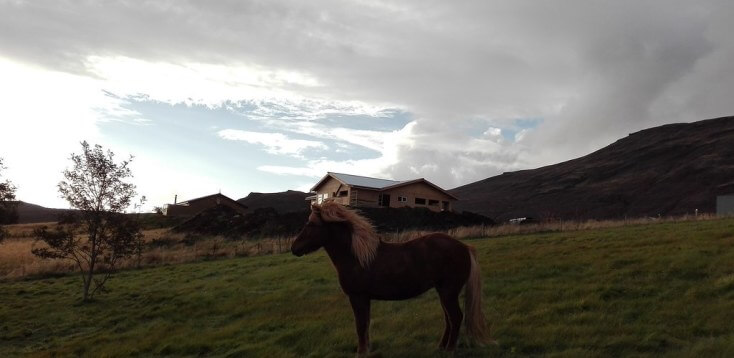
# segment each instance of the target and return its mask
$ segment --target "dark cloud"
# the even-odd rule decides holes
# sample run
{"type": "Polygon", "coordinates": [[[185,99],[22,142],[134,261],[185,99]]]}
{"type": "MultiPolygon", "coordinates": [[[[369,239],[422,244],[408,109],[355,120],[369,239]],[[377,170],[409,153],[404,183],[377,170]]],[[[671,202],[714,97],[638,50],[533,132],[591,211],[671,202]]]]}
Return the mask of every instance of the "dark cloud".
{"type": "Polygon", "coordinates": [[[225,65],[242,63],[306,73],[318,79],[321,87],[301,90],[312,96],[393,104],[413,114],[417,122],[413,129],[418,142],[400,148],[400,161],[385,173],[396,177],[425,176],[449,187],[514,169],[537,166],[582,155],[633,131],[668,122],[697,120],[731,113],[730,94],[734,88],[732,3],[725,1],[478,1],[468,2],[422,1],[393,3],[352,1],[204,1],[167,2],[90,1],[0,2],[0,47],[3,56],[69,72],[85,73],[87,56],[125,56],[153,61],[190,61],[225,65]],[[488,126],[507,128],[515,118],[543,118],[541,123],[516,144],[512,140],[477,142],[473,140],[483,134],[467,132],[466,121],[485,121],[488,126]],[[470,141],[476,147],[464,148],[470,141]]]}

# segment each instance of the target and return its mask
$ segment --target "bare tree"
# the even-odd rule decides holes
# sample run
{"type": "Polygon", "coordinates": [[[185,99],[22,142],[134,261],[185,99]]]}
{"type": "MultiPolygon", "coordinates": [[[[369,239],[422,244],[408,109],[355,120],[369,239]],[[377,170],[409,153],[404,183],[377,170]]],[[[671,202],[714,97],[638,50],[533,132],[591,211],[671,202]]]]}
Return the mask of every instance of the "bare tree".
{"type": "Polygon", "coordinates": [[[142,235],[139,223],[136,217],[124,214],[124,210],[129,207],[136,194],[135,186],[125,180],[133,178],[129,165],[133,158],[116,163],[113,151],[105,151],[99,144],[92,147],[85,141],[81,143],[83,151],[81,154],[71,154],[73,167],[62,172],[65,179],[57,185],[62,198],[66,199],[75,210],[63,216],[55,228],[51,230],[44,226],[34,231],[38,240],[45,242],[47,247],[34,248],[33,253],[41,258],[66,259],[73,261],[79,269],[83,282],[83,302],[93,298],[95,293],[103,289],[105,283],[122,259],[129,257],[135,252],[136,244],[142,235]]]}
{"type": "MultiPolygon", "coordinates": [[[[16,222],[18,217],[15,208],[16,203],[15,200],[15,195],[16,187],[8,180],[0,181],[0,224],[0,225],[12,223],[16,222]]],[[[0,242],[2,242],[7,235],[7,232],[0,226],[0,242]]],[[[0,157],[0,180],[2,179],[2,170],[7,168],[3,165],[3,159],[0,157]]]]}
{"type": "MultiPolygon", "coordinates": [[[[142,255],[145,245],[144,237],[141,233],[134,239],[133,246],[133,253],[136,258],[136,268],[140,268],[142,260],[142,255]]],[[[135,204],[135,218],[138,223],[140,222],[140,211],[146,201],[146,197],[142,196],[139,201],[139,202],[135,204]]]]}

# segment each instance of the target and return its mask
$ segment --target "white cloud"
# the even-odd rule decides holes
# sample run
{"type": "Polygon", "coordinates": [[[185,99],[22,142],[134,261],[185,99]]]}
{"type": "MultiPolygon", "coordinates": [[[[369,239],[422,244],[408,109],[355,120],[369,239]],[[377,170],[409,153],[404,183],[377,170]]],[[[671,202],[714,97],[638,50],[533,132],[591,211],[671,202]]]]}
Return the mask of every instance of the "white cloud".
{"type": "Polygon", "coordinates": [[[309,177],[314,178],[320,178],[328,172],[337,172],[368,176],[383,177],[388,176],[384,171],[390,163],[385,161],[383,157],[378,158],[355,160],[337,161],[325,159],[310,160],[306,161],[306,166],[300,167],[278,166],[266,165],[257,167],[258,170],[279,175],[292,175],[309,177]]]}
{"type": "Polygon", "coordinates": [[[319,85],[316,79],[302,73],[266,69],[258,66],[249,66],[241,64],[229,65],[220,65],[185,62],[181,63],[161,62],[154,62],[119,56],[109,57],[91,56],[86,59],[87,70],[96,77],[103,79],[107,90],[119,96],[144,95],[152,100],[169,103],[203,104],[216,107],[226,101],[246,98],[252,100],[273,100],[298,102],[304,100],[301,96],[286,90],[289,86],[304,87],[315,87],[319,85]]]}
{"type": "MultiPolygon", "coordinates": [[[[339,172],[359,175],[381,177],[387,178],[391,177],[390,168],[400,163],[399,153],[414,146],[413,129],[416,122],[410,122],[403,129],[387,132],[374,131],[372,138],[375,142],[372,144],[379,153],[378,157],[367,159],[338,161],[326,159],[307,160],[305,166],[301,167],[275,166],[268,165],[258,167],[259,170],[280,175],[293,175],[317,178],[322,176],[327,172],[339,172]]],[[[338,132],[350,138],[357,135],[363,131],[340,128],[338,132]]],[[[396,179],[408,179],[412,176],[404,176],[396,179]]]]}
{"type": "Polygon", "coordinates": [[[312,177],[316,178],[324,175],[326,173],[316,168],[302,167],[276,166],[269,165],[264,165],[257,167],[257,171],[258,170],[279,175],[294,175],[299,176],[312,177]]]}
{"type": "Polygon", "coordinates": [[[276,119],[311,120],[324,117],[331,114],[365,115],[374,117],[381,116],[383,111],[392,107],[387,104],[370,104],[355,100],[343,100],[323,91],[317,78],[307,73],[266,68],[262,66],[238,63],[220,64],[211,64],[192,62],[155,62],[121,56],[106,57],[98,56],[89,56],[85,62],[87,71],[103,81],[105,90],[119,97],[143,96],[149,100],[173,104],[183,103],[205,105],[210,107],[229,106],[231,102],[239,103],[243,101],[254,106],[254,110],[247,113],[249,118],[268,121],[276,119]]]}
{"type": "Polygon", "coordinates": [[[271,123],[273,127],[279,128],[301,134],[323,139],[327,139],[341,141],[376,151],[382,152],[385,146],[385,142],[398,131],[388,131],[366,130],[330,126],[314,121],[296,121],[292,122],[279,122],[271,123]]]}
{"type": "Polygon", "coordinates": [[[515,134],[514,138],[516,142],[518,142],[522,141],[529,130],[527,129],[522,129],[515,134]]]}
{"type": "Polygon", "coordinates": [[[501,136],[502,134],[502,132],[500,128],[493,127],[489,127],[483,134],[483,136],[491,138],[496,138],[501,136]]]}
{"type": "Polygon", "coordinates": [[[244,141],[248,143],[262,145],[268,153],[282,155],[288,155],[297,157],[301,157],[304,151],[310,149],[326,150],[329,147],[322,142],[309,140],[293,139],[281,133],[273,133],[257,132],[229,129],[218,131],[218,135],[223,139],[232,140],[244,141]]]}

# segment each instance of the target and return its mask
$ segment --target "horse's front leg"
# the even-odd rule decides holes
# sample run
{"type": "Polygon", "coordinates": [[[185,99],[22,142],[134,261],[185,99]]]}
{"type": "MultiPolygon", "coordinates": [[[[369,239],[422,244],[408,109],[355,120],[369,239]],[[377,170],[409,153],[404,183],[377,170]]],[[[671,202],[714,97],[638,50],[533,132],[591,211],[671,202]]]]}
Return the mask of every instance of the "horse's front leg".
{"type": "Polygon", "coordinates": [[[369,352],[369,334],[370,312],[370,300],[367,296],[353,295],[349,296],[354,315],[359,344],[357,353],[361,355],[369,352]]]}

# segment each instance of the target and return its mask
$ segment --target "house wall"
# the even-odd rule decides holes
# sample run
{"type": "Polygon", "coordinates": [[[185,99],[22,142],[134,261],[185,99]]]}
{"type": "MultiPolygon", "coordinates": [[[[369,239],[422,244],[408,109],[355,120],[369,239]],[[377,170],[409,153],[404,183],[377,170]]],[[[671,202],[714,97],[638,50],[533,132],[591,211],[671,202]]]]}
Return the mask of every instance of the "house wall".
{"type": "Polygon", "coordinates": [[[164,213],[167,216],[190,216],[194,215],[199,212],[197,207],[193,207],[181,205],[168,204],[164,213]]]}
{"type": "Polygon", "coordinates": [[[359,188],[351,188],[349,200],[349,204],[356,207],[378,207],[379,191],[359,188]]]}
{"type": "Polygon", "coordinates": [[[717,196],[716,205],[716,211],[717,215],[734,215],[734,195],[726,195],[724,196],[717,196]]]}
{"type": "Polygon", "coordinates": [[[170,216],[192,216],[197,214],[202,211],[215,206],[219,204],[227,206],[237,211],[242,214],[244,214],[248,211],[234,202],[220,197],[210,197],[197,200],[188,204],[191,205],[182,205],[178,204],[174,205],[167,205],[165,215],[170,216]]]}
{"type": "Polygon", "coordinates": [[[447,202],[447,211],[451,211],[454,199],[440,191],[425,183],[421,182],[391,189],[383,192],[390,195],[390,207],[398,208],[401,207],[425,207],[434,211],[441,211],[444,206],[443,202],[447,202]],[[417,198],[422,198],[426,200],[426,204],[416,204],[415,199],[417,198]],[[407,198],[407,202],[398,202],[398,196],[403,196],[407,198]],[[429,200],[435,200],[439,202],[435,205],[429,205],[429,200]]]}
{"type": "MultiPolygon", "coordinates": [[[[381,193],[390,194],[390,200],[389,207],[395,208],[406,207],[425,207],[434,211],[453,210],[453,198],[423,182],[416,183],[407,185],[384,191],[373,190],[360,188],[354,188],[343,184],[339,181],[330,177],[316,189],[316,194],[328,194],[328,197],[343,205],[348,205],[356,207],[379,207],[379,198],[381,193]],[[415,198],[422,198],[426,200],[426,204],[415,204],[415,198]],[[338,191],[348,191],[347,197],[338,197],[338,191]],[[406,196],[407,202],[398,202],[398,196],[406,196]],[[429,200],[435,200],[439,202],[435,205],[429,205],[429,200]]],[[[312,205],[318,202],[316,200],[311,200],[312,205]]]]}
{"type": "MultiPolygon", "coordinates": [[[[343,205],[349,205],[349,197],[350,187],[341,183],[337,180],[330,177],[317,189],[316,194],[328,194],[328,198],[333,198],[339,203],[343,205]],[[344,191],[344,190],[348,191],[347,196],[343,197],[338,197],[338,191],[344,191]]],[[[312,204],[316,204],[318,202],[315,200],[311,200],[312,204]]]]}

